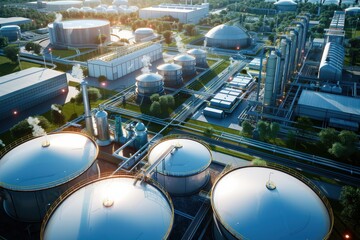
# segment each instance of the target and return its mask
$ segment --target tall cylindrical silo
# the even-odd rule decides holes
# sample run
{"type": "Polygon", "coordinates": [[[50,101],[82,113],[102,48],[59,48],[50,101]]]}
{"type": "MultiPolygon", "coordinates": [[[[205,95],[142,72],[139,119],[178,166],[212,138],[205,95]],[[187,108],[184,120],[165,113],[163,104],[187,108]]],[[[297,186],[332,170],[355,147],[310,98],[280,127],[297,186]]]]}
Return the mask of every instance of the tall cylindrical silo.
{"type": "Polygon", "coordinates": [[[263,104],[267,106],[273,106],[274,104],[273,100],[272,102],[274,91],[275,78],[276,70],[276,66],[277,58],[275,54],[276,53],[272,51],[269,56],[267,60],[266,71],[265,86],[264,93],[263,104]]]}
{"type": "Polygon", "coordinates": [[[195,48],[187,51],[188,54],[194,56],[196,60],[196,66],[207,66],[206,51],[201,49],[197,49],[195,48]]]}
{"type": "Polygon", "coordinates": [[[167,87],[176,87],[182,84],[183,83],[182,72],[182,68],[181,66],[177,64],[166,63],[161,65],[160,65],[157,67],[158,73],[164,77],[164,85],[167,87]]]}
{"type": "Polygon", "coordinates": [[[108,239],[108,240],[117,239],[129,240],[136,239],[167,239],[171,231],[174,220],[174,210],[171,199],[166,192],[152,180],[141,181],[130,176],[111,176],[113,177],[102,178],[89,182],[73,190],[62,196],[56,204],[52,206],[43,222],[40,235],[41,239],[46,240],[83,239],[89,240],[108,239]]]}
{"type": "Polygon", "coordinates": [[[331,233],[334,221],[332,209],[326,198],[316,186],[312,182],[293,170],[289,170],[284,168],[251,166],[234,169],[229,171],[220,177],[213,186],[211,194],[211,202],[213,210],[214,222],[214,236],[216,240],[221,239],[233,240],[234,239],[328,239],[331,233]]]}
{"type": "Polygon", "coordinates": [[[158,181],[169,193],[176,195],[186,195],[194,193],[200,190],[209,180],[209,174],[208,167],[210,166],[212,159],[212,155],[210,150],[204,143],[191,139],[183,137],[178,137],[174,138],[170,137],[153,146],[149,152],[148,159],[150,164],[158,163],[156,171],[153,175],[154,179],[158,181]]]}
{"type": "Polygon", "coordinates": [[[110,134],[109,130],[108,119],[108,115],[106,111],[102,110],[101,110],[97,112],[96,111],[95,118],[97,129],[97,141],[98,145],[103,146],[109,145],[111,142],[110,134]]]}
{"type": "Polygon", "coordinates": [[[294,72],[296,68],[295,69],[295,65],[296,51],[297,47],[298,31],[294,29],[290,31],[291,46],[290,57],[289,72],[290,72],[289,76],[293,75],[294,72]]]}
{"type": "Polygon", "coordinates": [[[277,88],[277,92],[279,95],[283,95],[284,89],[285,84],[286,84],[288,79],[289,65],[290,52],[291,46],[291,41],[288,39],[286,38],[281,40],[280,46],[282,58],[283,61],[282,66],[283,70],[282,68],[281,85],[280,83],[278,90],[277,88]]]}
{"type": "Polygon", "coordinates": [[[196,61],[195,57],[191,56],[187,54],[180,54],[174,58],[174,63],[179,65],[182,66],[182,70],[183,76],[191,75],[195,74],[196,68],[195,70],[196,61]]]}
{"type": "Polygon", "coordinates": [[[98,174],[97,162],[98,148],[97,144],[87,136],[73,132],[60,132],[32,139],[19,145],[11,150],[1,157],[0,162],[0,187],[4,190],[5,196],[3,203],[6,213],[13,218],[19,221],[30,222],[40,222],[45,214],[48,208],[56,199],[61,194],[66,190],[77,183],[98,174]]]}

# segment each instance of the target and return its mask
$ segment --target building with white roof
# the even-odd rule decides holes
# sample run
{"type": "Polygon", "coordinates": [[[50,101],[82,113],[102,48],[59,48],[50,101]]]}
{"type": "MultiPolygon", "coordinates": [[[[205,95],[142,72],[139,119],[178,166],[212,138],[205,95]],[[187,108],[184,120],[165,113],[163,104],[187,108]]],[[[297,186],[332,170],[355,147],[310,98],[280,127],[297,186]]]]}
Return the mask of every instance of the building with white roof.
{"type": "Polygon", "coordinates": [[[63,94],[68,91],[67,78],[65,73],[50,69],[33,67],[1,77],[0,78],[0,118],[6,118],[17,112],[27,109],[61,94],[63,94]]]}
{"type": "Polygon", "coordinates": [[[179,19],[179,22],[184,23],[191,23],[195,24],[199,22],[199,20],[205,17],[209,14],[209,3],[203,3],[200,5],[195,5],[173,4],[162,4],[145,8],[139,9],[139,17],[144,19],[148,19],[159,18],[166,16],[171,16],[175,18],[179,19]]]}

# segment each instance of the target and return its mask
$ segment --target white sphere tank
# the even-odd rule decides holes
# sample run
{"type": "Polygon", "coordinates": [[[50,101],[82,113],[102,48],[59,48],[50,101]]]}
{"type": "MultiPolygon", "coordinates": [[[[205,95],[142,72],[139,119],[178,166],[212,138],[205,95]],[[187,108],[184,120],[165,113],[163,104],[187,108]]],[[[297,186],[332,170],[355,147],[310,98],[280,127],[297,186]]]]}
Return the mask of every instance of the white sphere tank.
{"type": "Polygon", "coordinates": [[[159,164],[156,169],[156,173],[152,176],[170,193],[176,195],[186,195],[194,193],[200,190],[209,180],[209,174],[208,167],[210,166],[212,159],[212,154],[208,147],[204,144],[196,140],[184,138],[170,138],[162,141],[153,146],[149,152],[148,161],[150,164],[154,164],[160,158],[165,158],[159,164]]]}
{"type": "Polygon", "coordinates": [[[207,66],[206,53],[206,51],[201,49],[197,49],[195,48],[187,51],[188,54],[194,56],[196,60],[196,66],[207,66]]]}
{"type": "Polygon", "coordinates": [[[181,54],[174,57],[174,63],[179,65],[182,66],[182,71],[184,76],[188,75],[192,75],[195,74],[195,70],[196,61],[195,57],[192,56],[187,54],[181,54]]]}
{"type": "Polygon", "coordinates": [[[152,94],[159,93],[159,94],[163,92],[163,84],[164,86],[163,78],[161,75],[154,73],[145,73],[135,78],[137,79],[136,80],[136,91],[138,95],[143,96],[151,96],[152,94]]]}
{"type": "Polygon", "coordinates": [[[142,182],[129,176],[114,176],[95,180],[77,188],[67,195],[63,196],[61,200],[52,206],[43,222],[40,235],[43,240],[61,240],[68,239],[89,240],[108,239],[106,240],[119,239],[125,240],[142,239],[167,239],[171,231],[174,219],[174,211],[172,203],[168,195],[158,186],[152,181],[146,181],[142,182]]]}
{"type": "Polygon", "coordinates": [[[333,213],[330,204],[318,188],[307,179],[300,174],[284,167],[263,167],[254,166],[234,169],[226,173],[217,180],[212,189],[211,200],[214,216],[214,233],[215,239],[309,239],[328,239],[333,226],[333,213]]]}
{"type": "Polygon", "coordinates": [[[173,87],[179,85],[183,83],[182,72],[182,66],[181,66],[177,64],[165,63],[166,64],[159,65],[157,68],[158,73],[164,77],[164,85],[169,87],[173,87]]]}
{"type": "Polygon", "coordinates": [[[48,207],[61,194],[70,187],[79,182],[98,174],[97,162],[98,148],[97,144],[87,136],[73,132],[61,132],[47,135],[47,137],[40,137],[32,139],[19,145],[8,152],[0,159],[0,187],[4,190],[5,196],[3,203],[6,213],[10,216],[19,221],[32,222],[40,222],[45,214],[48,207]],[[43,146],[47,139],[50,145],[43,146]]]}

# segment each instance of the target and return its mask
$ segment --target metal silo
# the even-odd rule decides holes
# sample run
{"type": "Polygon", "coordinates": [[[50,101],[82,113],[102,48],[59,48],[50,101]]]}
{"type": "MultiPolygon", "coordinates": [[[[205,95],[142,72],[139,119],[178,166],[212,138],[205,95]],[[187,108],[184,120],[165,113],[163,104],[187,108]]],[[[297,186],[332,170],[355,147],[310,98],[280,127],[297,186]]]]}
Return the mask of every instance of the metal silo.
{"type": "Polygon", "coordinates": [[[107,112],[103,110],[99,110],[101,111],[97,111],[95,115],[95,119],[97,130],[97,141],[98,145],[103,146],[109,145],[111,143],[110,132],[109,134],[108,116],[107,112]]]}
{"type": "Polygon", "coordinates": [[[164,77],[164,85],[168,87],[174,87],[182,84],[183,83],[182,72],[182,68],[180,65],[176,64],[172,64],[166,63],[167,64],[163,64],[157,67],[158,73],[164,77]]]}
{"type": "Polygon", "coordinates": [[[195,57],[191,56],[187,54],[179,54],[181,55],[177,55],[174,59],[174,63],[179,65],[182,66],[182,70],[183,76],[191,75],[195,74],[195,67],[196,61],[195,57]]]}
{"type": "Polygon", "coordinates": [[[167,193],[153,181],[148,179],[144,181],[128,176],[113,176],[111,177],[103,178],[92,181],[71,191],[61,197],[51,208],[44,219],[41,229],[40,237],[44,240],[83,239],[89,240],[108,239],[108,240],[117,239],[129,240],[136,239],[167,239],[171,231],[174,220],[174,209],[170,198],[167,193]]]}
{"type": "Polygon", "coordinates": [[[294,29],[290,31],[291,47],[290,56],[290,60],[289,69],[290,75],[288,76],[291,76],[294,72],[296,68],[295,65],[295,61],[297,50],[298,31],[295,29],[294,29]]]}
{"type": "Polygon", "coordinates": [[[283,95],[284,89],[284,87],[288,79],[289,73],[289,61],[290,57],[291,41],[287,38],[285,38],[281,40],[280,46],[282,65],[282,69],[281,70],[282,76],[280,76],[280,83],[277,89],[277,93],[280,95],[283,95]]]}
{"type": "Polygon", "coordinates": [[[32,139],[21,144],[4,154],[0,160],[0,186],[3,190],[5,194],[3,203],[6,213],[10,216],[19,221],[30,222],[40,222],[45,214],[50,204],[61,194],[70,187],[79,182],[98,174],[97,162],[98,148],[97,144],[87,136],[73,132],[60,132],[32,139]]]}
{"type": "Polygon", "coordinates": [[[193,48],[195,49],[191,49],[187,51],[188,54],[194,56],[196,59],[196,66],[207,66],[206,53],[206,51],[201,49],[197,49],[193,48]]]}
{"type": "Polygon", "coordinates": [[[138,122],[135,126],[135,138],[134,145],[136,149],[139,149],[145,145],[148,141],[147,129],[143,123],[142,122],[138,122]]]}
{"type": "Polygon", "coordinates": [[[220,177],[213,186],[211,196],[211,201],[214,217],[214,239],[328,239],[332,230],[334,219],[331,207],[327,199],[321,192],[312,182],[293,170],[277,167],[262,167],[253,166],[234,169],[229,171],[220,177]]]}
{"type": "Polygon", "coordinates": [[[163,78],[161,75],[154,73],[145,73],[135,78],[137,79],[136,80],[136,93],[140,96],[146,96],[150,97],[151,95],[156,93],[160,94],[163,93],[163,84],[164,86],[163,78]]]}
{"type": "Polygon", "coordinates": [[[277,58],[274,51],[272,51],[267,60],[266,70],[265,87],[264,93],[263,104],[267,106],[271,105],[272,107],[274,104],[274,90],[275,78],[276,72],[277,58]]]}
{"type": "Polygon", "coordinates": [[[181,137],[177,138],[169,138],[161,141],[152,147],[148,156],[148,161],[150,164],[154,164],[158,163],[156,170],[152,177],[159,182],[169,193],[176,195],[185,195],[194,193],[198,191],[206,184],[209,179],[209,173],[208,168],[212,160],[212,154],[208,147],[203,143],[196,140],[181,137]]]}

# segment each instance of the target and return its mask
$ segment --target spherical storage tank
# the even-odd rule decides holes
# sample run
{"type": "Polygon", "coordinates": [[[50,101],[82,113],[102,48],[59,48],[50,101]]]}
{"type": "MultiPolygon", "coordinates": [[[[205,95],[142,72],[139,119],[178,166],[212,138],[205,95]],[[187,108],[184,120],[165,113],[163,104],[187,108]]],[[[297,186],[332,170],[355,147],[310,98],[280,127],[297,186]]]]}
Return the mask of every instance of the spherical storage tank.
{"type": "Polygon", "coordinates": [[[268,167],[244,167],[231,170],[219,178],[213,186],[211,198],[211,202],[214,214],[214,235],[215,239],[314,239],[327,239],[331,232],[333,225],[333,215],[331,207],[324,195],[308,180],[297,172],[289,172],[289,174],[277,169],[268,167]]]}
{"type": "Polygon", "coordinates": [[[206,46],[211,47],[227,48],[236,49],[240,49],[248,47],[251,43],[251,39],[248,33],[244,30],[236,26],[231,26],[222,24],[215,27],[210,30],[205,36],[206,46]]]}
{"type": "Polygon", "coordinates": [[[206,55],[206,51],[205,51],[201,49],[197,49],[193,48],[195,49],[191,49],[187,51],[188,54],[194,56],[196,60],[196,66],[206,66],[207,64],[206,55]]]}
{"type": "Polygon", "coordinates": [[[74,47],[78,48],[97,47],[99,44],[98,40],[99,34],[106,36],[105,40],[102,44],[106,43],[110,41],[110,23],[106,20],[102,20],[89,19],[85,20],[73,20],[57,22],[52,23],[48,25],[49,31],[50,41],[52,45],[56,48],[61,48],[74,47]]]}
{"type": "Polygon", "coordinates": [[[204,144],[196,140],[178,137],[180,138],[171,138],[161,141],[152,147],[148,156],[148,163],[153,164],[160,160],[158,159],[163,159],[156,168],[156,172],[153,176],[169,193],[177,195],[184,195],[191,194],[198,191],[206,184],[209,179],[209,173],[208,168],[212,160],[212,154],[208,147],[204,144]]]}
{"type": "Polygon", "coordinates": [[[62,201],[52,207],[48,214],[44,219],[41,230],[41,239],[48,240],[62,240],[67,239],[90,240],[106,239],[110,240],[115,239],[131,240],[136,239],[167,239],[170,233],[173,224],[174,216],[174,211],[172,203],[168,195],[152,181],[141,181],[128,176],[118,176],[106,178],[98,179],[76,189],[68,195],[63,196],[62,201]]]}
{"type": "Polygon", "coordinates": [[[151,96],[151,95],[156,93],[160,94],[163,93],[163,84],[164,86],[163,78],[161,75],[154,73],[145,73],[135,78],[137,79],[136,80],[136,93],[141,96],[151,96]]]}
{"type": "Polygon", "coordinates": [[[15,25],[8,25],[0,28],[0,35],[3,37],[7,37],[9,41],[16,41],[16,40],[21,38],[21,30],[19,26],[15,25]]]}
{"type": "Polygon", "coordinates": [[[135,41],[137,42],[141,42],[146,39],[150,38],[155,37],[154,32],[154,30],[150,28],[139,28],[137,29],[136,29],[134,33],[135,37],[135,41]]]}
{"type": "Polygon", "coordinates": [[[183,81],[182,74],[182,68],[180,65],[174,64],[164,63],[166,64],[159,65],[157,68],[158,73],[164,77],[164,85],[169,87],[173,87],[182,84],[182,79],[183,81]]]}
{"type": "Polygon", "coordinates": [[[191,75],[195,74],[196,68],[195,70],[196,61],[195,57],[192,56],[187,54],[181,54],[174,57],[174,63],[178,65],[182,66],[182,70],[183,76],[191,75]]]}
{"type": "Polygon", "coordinates": [[[17,220],[29,222],[37,222],[41,221],[51,203],[62,193],[77,182],[82,181],[98,173],[96,160],[98,153],[98,148],[95,142],[86,136],[78,133],[64,132],[48,134],[47,137],[39,137],[28,141],[14,148],[3,156],[0,160],[0,190],[3,190],[5,196],[3,203],[6,213],[17,220]]]}

